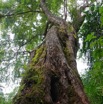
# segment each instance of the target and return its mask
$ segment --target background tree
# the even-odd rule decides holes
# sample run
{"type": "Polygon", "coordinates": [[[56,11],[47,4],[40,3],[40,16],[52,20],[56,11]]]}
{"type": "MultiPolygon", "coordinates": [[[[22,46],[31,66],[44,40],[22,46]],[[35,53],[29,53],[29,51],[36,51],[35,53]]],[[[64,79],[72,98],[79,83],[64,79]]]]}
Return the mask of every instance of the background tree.
{"type": "Polygon", "coordinates": [[[93,0],[89,2],[89,5],[83,3],[82,7],[79,6],[77,1],[73,0],[68,1],[57,0],[47,1],[43,0],[39,1],[35,1],[31,0],[32,1],[25,0],[23,1],[19,0],[13,1],[15,0],[10,0],[7,2],[1,3],[3,4],[1,8],[1,14],[0,16],[2,20],[1,25],[2,23],[2,35],[1,42],[2,46],[0,50],[1,54],[1,59],[2,69],[5,69],[4,65],[6,64],[7,66],[6,68],[10,68],[10,64],[15,65],[13,73],[16,78],[20,76],[20,72],[24,71],[25,68],[25,72],[23,78],[21,82],[21,86],[13,102],[13,103],[18,104],[23,104],[27,103],[31,104],[35,103],[36,104],[42,103],[53,104],[57,103],[64,104],[72,103],[81,104],[89,104],[89,102],[84,92],[82,84],[77,71],[76,64],[76,60],[75,62],[78,45],[78,40],[77,35],[76,35],[80,28],[83,22],[84,18],[84,15],[82,19],[81,13],[87,6],[91,6],[94,1],[93,0]],[[61,10],[62,4],[64,4],[64,8],[65,14],[63,17],[64,19],[61,18],[62,14],[61,12],[57,12],[61,10]],[[67,22],[66,21],[68,11],[71,17],[71,21],[67,22]],[[28,58],[28,54],[31,57],[28,66],[26,66],[28,58]],[[8,34],[12,31],[13,34],[10,35],[8,34]],[[38,45],[37,49],[34,48],[38,45]],[[8,66],[7,64],[8,60],[9,62],[8,66]],[[52,10],[53,14],[50,12],[52,10]],[[13,35],[12,37],[10,36],[13,35]],[[24,66],[22,65],[25,64],[24,66]]]}

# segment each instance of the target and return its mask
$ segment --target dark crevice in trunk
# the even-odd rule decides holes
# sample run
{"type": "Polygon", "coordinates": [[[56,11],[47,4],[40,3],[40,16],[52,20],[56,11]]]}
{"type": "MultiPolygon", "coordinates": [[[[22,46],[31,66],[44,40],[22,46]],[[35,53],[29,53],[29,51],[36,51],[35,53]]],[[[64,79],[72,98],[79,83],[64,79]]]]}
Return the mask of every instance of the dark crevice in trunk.
{"type": "Polygon", "coordinates": [[[50,89],[52,101],[55,103],[59,100],[59,93],[60,95],[59,90],[59,78],[57,76],[53,75],[52,74],[51,81],[51,91],[50,89]]]}

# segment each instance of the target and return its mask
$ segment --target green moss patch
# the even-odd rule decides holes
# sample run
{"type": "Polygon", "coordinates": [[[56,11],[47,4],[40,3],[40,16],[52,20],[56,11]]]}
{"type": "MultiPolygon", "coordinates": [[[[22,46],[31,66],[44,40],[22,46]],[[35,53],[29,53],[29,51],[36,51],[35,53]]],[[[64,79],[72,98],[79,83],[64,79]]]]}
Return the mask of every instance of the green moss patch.
{"type": "Polygon", "coordinates": [[[32,60],[33,63],[37,63],[39,59],[39,58],[41,55],[44,49],[44,47],[42,46],[36,50],[36,53],[33,59],[32,60]]]}

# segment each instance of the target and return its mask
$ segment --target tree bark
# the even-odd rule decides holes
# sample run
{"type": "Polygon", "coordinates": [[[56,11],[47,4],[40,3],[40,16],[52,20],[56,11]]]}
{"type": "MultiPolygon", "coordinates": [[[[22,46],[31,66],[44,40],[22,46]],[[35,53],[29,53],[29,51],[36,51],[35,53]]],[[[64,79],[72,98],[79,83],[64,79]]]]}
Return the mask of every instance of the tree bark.
{"type": "Polygon", "coordinates": [[[54,25],[49,29],[48,30],[45,38],[45,42],[37,49],[34,56],[31,60],[26,70],[23,78],[21,82],[21,86],[18,92],[13,101],[13,104],[90,104],[86,95],[83,89],[82,81],[81,80],[78,73],[76,64],[77,44],[76,32],[70,24],[68,25],[65,20],[62,19],[55,16],[46,8],[44,0],[41,0],[41,6],[44,12],[47,16],[49,21],[53,23],[54,25]]]}

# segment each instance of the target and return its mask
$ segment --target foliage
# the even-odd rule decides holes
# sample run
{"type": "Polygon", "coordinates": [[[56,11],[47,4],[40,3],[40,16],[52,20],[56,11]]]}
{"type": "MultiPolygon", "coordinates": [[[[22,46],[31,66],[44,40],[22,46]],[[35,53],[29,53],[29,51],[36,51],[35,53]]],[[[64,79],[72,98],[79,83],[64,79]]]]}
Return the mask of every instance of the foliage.
{"type": "Polygon", "coordinates": [[[101,80],[103,77],[103,72],[102,74],[101,69],[94,68],[90,70],[89,69],[89,73],[88,71],[83,77],[82,75],[82,79],[85,87],[85,90],[91,102],[91,104],[102,104],[103,102],[103,81],[101,80]]]}
{"type": "Polygon", "coordinates": [[[102,5],[100,4],[96,4],[98,5],[92,5],[90,9],[84,13],[86,13],[86,18],[81,30],[80,31],[81,36],[83,40],[83,46],[81,50],[82,54],[83,54],[88,58],[88,62],[89,68],[87,72],[82,77],[83,82],[85,87],[86,92],[88,95],[91,101],[91,104],[102,104],[103,102],[103,81],[101,80],[103,76],[103,63],[102,65],[103,61],[103,32],[102,17],[103,19],[102,14],[102,5]]]}
{"type": "Polygon", "coordinates": [[[98,48],[100,47],[101,49],[101,46],[98,45],[98,42],[101,44],[99,41],[103,38],[101,37],[103,33],[102,34],[103,28],[102,24],[101,26],[101,21],[100,17],[101,19],[101,13],[100,15],[99,9],[101,8],[101,4],[97,4],[99,5],[92,5],[88,11],[85,11],[86,15],[85,21],[83,25],[81,30],[79,32],[80,36],[83,40],[83,49],[82,47],[81,52],[85,54],[88,58],[88,60],[93,61],[91,55],[92,57],[92,52],[94,52],[94,51],[98,46],[98,48]]]}

